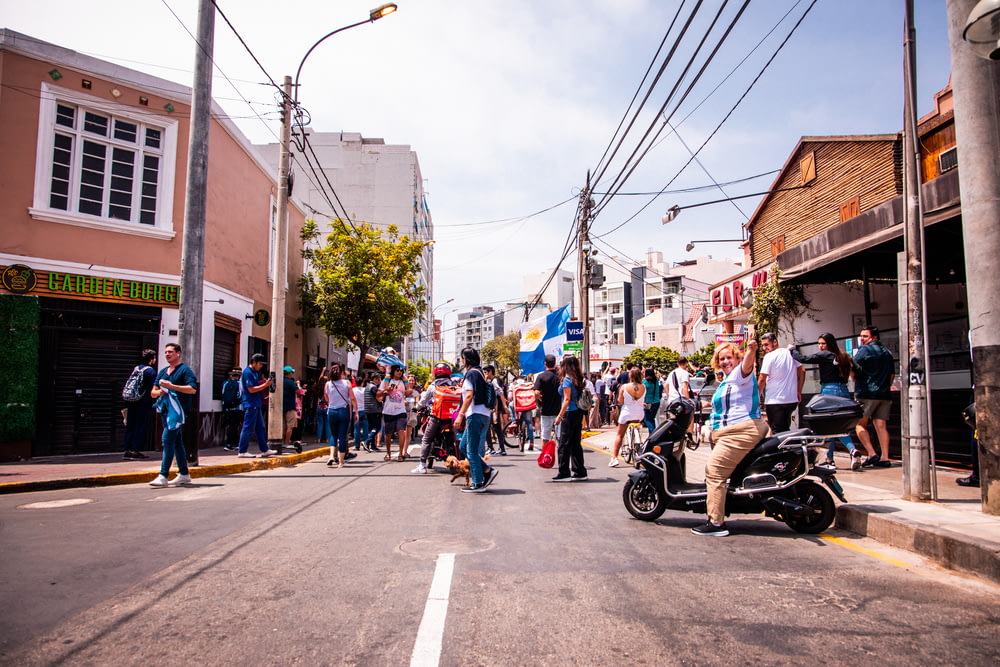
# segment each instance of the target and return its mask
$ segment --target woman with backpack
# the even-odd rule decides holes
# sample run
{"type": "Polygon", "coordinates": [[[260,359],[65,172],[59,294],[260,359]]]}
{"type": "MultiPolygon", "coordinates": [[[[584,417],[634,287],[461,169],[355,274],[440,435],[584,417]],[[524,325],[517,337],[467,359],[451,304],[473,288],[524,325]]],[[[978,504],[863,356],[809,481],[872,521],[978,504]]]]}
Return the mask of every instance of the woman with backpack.
{"type": "Polygon", "coordinates": [[[578,357],[572,355],[564,357],[559,371],[560,389],[563,398],[559,413],[554,423],[560,427],[557,455],[558,465],[558,474],[551,479],[556,482],[567,481],[587,481],[588,475],[584,463],[582,444],[582,428],[585,412],[579,409],[577,403],[586,386],[578,357]]]}

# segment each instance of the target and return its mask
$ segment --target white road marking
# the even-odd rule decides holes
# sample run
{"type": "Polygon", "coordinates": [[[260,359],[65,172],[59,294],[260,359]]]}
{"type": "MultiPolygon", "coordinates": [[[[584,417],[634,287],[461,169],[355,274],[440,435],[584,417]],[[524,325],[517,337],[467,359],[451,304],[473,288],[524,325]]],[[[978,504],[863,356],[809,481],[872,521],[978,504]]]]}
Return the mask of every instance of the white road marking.
{"type": "Polygon", "coordinates": [[[439,663],[444,630],[449,601],[450,589],[454,568],[455,554],[451,553],[438,554],[436,568],[411,657],[410,667],[437,667],[439,663]]]}
{"type": "Polygon", "coordinates": [[[83,498],[74,498],[70,499],[49,501],[41,501],[18,506],[18,509],[48,509],[65,507],[91,503],[95,501],[93,499],[83,498]]]}

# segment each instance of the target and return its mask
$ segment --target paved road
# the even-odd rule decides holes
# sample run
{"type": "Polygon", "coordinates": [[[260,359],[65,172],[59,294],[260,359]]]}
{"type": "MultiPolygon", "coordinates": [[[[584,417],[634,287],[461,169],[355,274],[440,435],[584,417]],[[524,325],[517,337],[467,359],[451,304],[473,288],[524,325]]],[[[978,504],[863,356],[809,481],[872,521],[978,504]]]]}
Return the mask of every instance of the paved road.
{"type": "Polygon", "coordinates": [[[202,480],[188,488],[156,490],[141,485],[0,496],[3,589],[0,593],[0,657],[6,664],[410,664],[416,646],[419,664],[482,665],[728,664],[736,661],[760,664],[845,663],[996,665],[1000,657],[1000,593],[997,588],[943,573],[906,554],[890,553],[865,540],[840,539],[867,552],[846,548],[828,538],[800,536],[762,516],[730,519],[735,534],[728,539],[696,537],[687,530],[704,517],[669,512],[654,525],[632,520],[619,499],[626,468],[608,469],[603,452],[587,452],[590,482],[558,485],[526,455],[493,459],[501,473],[490,494],[461,494],[444,475],[411,476],[412,464],[388,463],[368,453],[344,470],[327,469],[322,459],[287,468],[202,480]],[[23,508],[28,504],[73,499],[93,502],[54,508],[23,508]]]}

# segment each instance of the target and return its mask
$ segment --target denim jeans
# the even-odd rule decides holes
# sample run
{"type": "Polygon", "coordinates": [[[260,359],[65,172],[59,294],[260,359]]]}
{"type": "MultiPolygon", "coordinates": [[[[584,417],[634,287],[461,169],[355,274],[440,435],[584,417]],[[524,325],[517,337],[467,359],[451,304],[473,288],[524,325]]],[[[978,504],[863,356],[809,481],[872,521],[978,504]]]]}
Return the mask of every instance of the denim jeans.
{"type": "Polygon", "coordinates": [[[257,440],[260,452],[266,452],[268,448],[267,443],[267,434],[263,414],[262,407],[246,407],[244,411],[244,417],[243,426],[238,447],[238,453],[245,453],[248,451],[250,435],[254,434],[257,440]]]}
{"type": "Polygon", "coordinates": [[[650,434],[656,429],[656,416],[660,407],[660,402],[653,403],[644,403],[644,411],[643,424],[648,430],[650,434]]]}
{"type": "MultiPolygon", "coordinates": [[[[838,396],[844,398],[851,398],[846,384],[840,383],[824,383],[821,387],[821,394],[838,396]]],[[[856,448],[850,436],[840,437],[840,439],[849,453],[853,454],[856,448]]],[[[836,442],[831,439],[827,454],[827,460],[833,460],[836,442]]]]}
{"type": "Polygon", "coordinates": [[[465,455],[469,462],[471,484],[478,485],[484,483],[484,466],[482,458],[485,454],[485,442],[487,430],[490,426],[490,417],[473,413],[466,418],[465,429],[460,444],[460,449],[465,455]]]}
{"type": "Polygon", "coordinates": [[[358,411],[358,420],[355,422],[353,430],[354,445],[356,450],[360,448],[368,439],[368,434],[369,428],[366,413],[362,411],[358,411]]]}
{"type": "Polygon", "coordinates": [[[317,408],[316,413],[316,437],[318,442],[329,441],[330,435],[328,413],[326,408],[317,408]]]}
{"type": "Polygon", "coordinates": [[[560,435],[560,426],[555,425],[555,420],[558,415],[547,416],[543,414],[540,418],[540,436],[543,443],[549,440],[554,440],[558,442],[560,435]]]}
{"type": "Polygon", "coordinates": [[[526,428],[526,432],[529,443],[534,444],[533,411],[526,411],[521,413],[516,413],[517,415],[515,421],[524,421],[526,428]]]}
{"type": "Polygon", "coordinates": [[[347,434],[351,416],[350,408],[346,407],[340,408],[331,408],[327,410],[330,432],[329,443],[332,455],[335,450],[343,452],[347,452],[348,447],[347,434]]]}
{"type": "Polygon", "coordinates": [[[183,427],[179,427],[173,430],[164,428],[162,434],[162,443],[163,453],[161,464],[160,475],[166,477],[169,473],[170,467],[174,458],[176,458],[178,469],[180,474],[185,475],[189,473],[186,450],[183,441],[183,427]]]}

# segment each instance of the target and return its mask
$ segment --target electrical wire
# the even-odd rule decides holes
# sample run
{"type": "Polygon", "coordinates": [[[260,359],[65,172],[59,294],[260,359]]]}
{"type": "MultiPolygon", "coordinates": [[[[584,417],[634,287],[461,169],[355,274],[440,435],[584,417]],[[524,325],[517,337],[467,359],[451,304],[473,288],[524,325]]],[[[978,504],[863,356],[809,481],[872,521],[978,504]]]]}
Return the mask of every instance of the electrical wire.
{"type": "MultiPolygon", "coordinates": [[[[767,70],[815,5],[818,0],[813,0],[795,24],[739,98],[716,126],[710,134],[693,154],[667,183],[660,193],[665,192],[674,181],[691,163],[715,135],[722,126],[731,116],[767,70]]],[[[643,211],[657,199],[658,194],[643,206],[634,214],[621,223],[597,237],[602,238],[616,231],[633,220],[643,211]]]]}
{"type": "MultiPolygon", "coordinates": [[[[711,24],[678,78],[655,118],[637,144],[635,149],[626,162],[619,174],[608,189],[613,192],[621,189],[653,147],[656,139],[662,131],[664,127],[659,121],[680,87],[683,80],[694,65],[695,61],[721,17],[726,5],[724,3],[713,18],[711,24]],[[658,129],[649,146],[637,158],[636,155],[654,129],[658,129]],[[631,162],[631,166],[626,173],[624,170],[631,162]],[[616,188],[613,183],[620,183],[616,188]]],[[[735,15],[694,77],[687,85],[686,89],[670,114],[672,116],[693,90],[732,32],[749,5],[750,0],[744,0],[743,4],[735,15]]],[[[595,218],[611,199],[613,194],[602,197],[595,207],[595,218]]]]}

